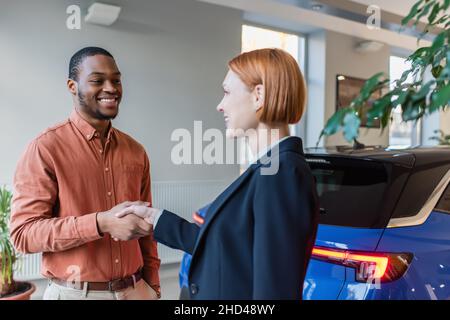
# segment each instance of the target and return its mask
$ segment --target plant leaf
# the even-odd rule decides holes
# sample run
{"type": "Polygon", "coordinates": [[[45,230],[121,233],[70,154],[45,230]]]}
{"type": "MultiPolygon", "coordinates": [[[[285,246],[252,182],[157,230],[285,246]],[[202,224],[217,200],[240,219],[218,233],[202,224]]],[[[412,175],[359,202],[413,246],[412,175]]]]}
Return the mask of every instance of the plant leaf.
{"type": "Polygon", "coordinates": [[[438,91],[434,92],[431,97],[431,100],[430,111],[434,111],[440,107],[447,106],[450,102],[450,84],[448,84],[442,88],[438,91]]]}
{"type": "Polygon", "coordinates": [[[440,4],[439,3],[435,3],[431,12],[429,16],[428,17],[428,23],[431,24],[433,23],[438,13],[440,8],[440,4]]]}
{"type": "Polygon", "coordinates": [[[385,95],[385,96],[375,101],[374,101],[373,105],[367,112],[367,120],[369,125],[371,125],[375,119],[376,118],[382,118],[385,112],[386,114],[387,110],[388,109],[390,114],[390,109],[391,108],[387,108],[391,103],[391,95],[385,95]]]}
{"type": "Polygon", "coordinates": [[[341,126],[344,117],[347,112],[349,112],[347,108],[345,108],[337,111],[333,116],[329,118],[323,131],[325,135],[330,135],[334,134],[338,131],[341,126]]]}
{"type": "Polygon", "coordinates": [[[437,66],[432,68],[431,72],[433,76],[435,79],[439,78],[440,74],[441,76],[442,71],[444,68],[440,65],[437,66]]]}
{"type": "Polygon", "coordinates": [[[410,94],[410,91],[408,90],[403,90],[399,95],[397,99],[392,103],[392,108],[395,108],[400,105],[404,104],[404,103],[407,99],[410,94]]]}
{"type": "Polygon", "coordinates": [[[433,41],[431,48],[431,53],[433,53],[438,49],[442,48],[444,44],[446,36],[447,36],[447,32],[443,31],[444,32],[439,33],[433,41]]]}
{"type": "Polygon", "coordinates": [[[419,13],[415,19],[414,27],[415,25],[416,27],[422,17],[427,15],[432,6],[435,1],[429,1],[423,8],[423,10],[419,13]]]}
{"type": "Polygon", "coordinates": [[[422,86],[420,90],[416,93],[411,96],[412,100],[415,101],[421,100],[427,96],[427,95],[430,91],[430,87],[435,84],[435,82],[434,80],[430,80],[430,81],[423,85],[422,86]]]}
{"type": "Polygon", "coordinates": [[[359,129],[361,122],[358,116],[353,112],[348,112],[344,117],[343,121],[344,131],[343,129],[344,138],[349,142],[350,142],[357,138],[359,133],[359,129]]]}
{"type": "Polygon", "coordinates": [[[406,25],[418,12],[419,5],[420,6],[423,2],[425,0],[421,0],[414,4],[410,11],[406,17],[402,19],[401,23],[402,25],[406,25]]]}

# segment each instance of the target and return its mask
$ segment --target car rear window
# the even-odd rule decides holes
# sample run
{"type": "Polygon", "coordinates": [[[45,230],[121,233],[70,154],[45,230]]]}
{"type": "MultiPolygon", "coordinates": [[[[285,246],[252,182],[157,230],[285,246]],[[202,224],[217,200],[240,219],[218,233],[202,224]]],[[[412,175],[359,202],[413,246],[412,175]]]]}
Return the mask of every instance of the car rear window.
{"type": "Polygon", "coordinates": [[[450,182],[447,187],[436,206],[435,210],[445,213],[450,214],[450,182]]]}
{"type": "Polygon", "coordinates": [[[320,224],[364,228],[384,228],[387,224],[401,188],[395,188],[395,194],[392,194],[392,181],[395,177],[392,164],[369,160],[332,157],[324,158],[306,157],[315,178],[320,202],[321,211],[320,224]]]}
{"type": "MultiPolygon", "coordinates": [[[[426,165],[417,166],[411,174],[408,180],[408,182],[400,198],[393,214],[391,218],[401,218],[412,217],[418,214],[424,205],[448,170],[450,170],[450,165],[446,164],[438,166],[425,164],[426,165]]],[[[444,205],[444,199],[441,205],[444,205]]]]}

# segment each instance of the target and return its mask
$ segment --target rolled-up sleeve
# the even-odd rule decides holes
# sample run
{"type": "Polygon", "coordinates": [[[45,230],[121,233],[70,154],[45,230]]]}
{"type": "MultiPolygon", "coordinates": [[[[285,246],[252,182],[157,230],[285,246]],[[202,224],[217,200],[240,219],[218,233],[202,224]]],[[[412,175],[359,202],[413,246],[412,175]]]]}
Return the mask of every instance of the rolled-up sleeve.
{"type": "Polygon", "coordinates": [[[58,185],[51,156],[43,146],[39,144],[39,140],[35,139],[27,148],[19,160],[14,178],[14,192],[10,225],[12,242],[17,250],[22,253],[55,252],[67,250],[101,238],[97,228],[96,213],[90,213],[77,217],[73,216],[61,218],[55,217],[58,209],[58,185]]]}

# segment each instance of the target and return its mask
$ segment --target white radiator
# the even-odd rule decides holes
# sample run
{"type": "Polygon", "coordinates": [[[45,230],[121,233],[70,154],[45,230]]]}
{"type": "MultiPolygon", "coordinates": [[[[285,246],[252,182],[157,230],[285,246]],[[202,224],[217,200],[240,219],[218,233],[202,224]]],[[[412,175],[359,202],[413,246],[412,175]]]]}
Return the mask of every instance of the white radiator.
{"type": "MultiPolygon", "coordinates": [[[[169,182],[156,182],[152,183],[153,205],[158,208],[163,208],[178,214],[188,220],[192,222],[192,213],[197,209],[213,201],[227,186],[227,182],[221,181],[171,181],[169,182]]],[[[22,256],[14,277],[18,280],[30,280],[42,278],[40,271],[41,259],[41,253],[22,256]]],[[[179,262],[182,258],[183,252],[169,248],[158,243],[158,252],[162,264],[173,263],[179,262]]]]}
{"type": "MultiPolygon", "coordinates": [[[[213,201],[226,187],[226,183],[222,181],[189,181],[185,182],[161,182],[155,183],[152,187],[153,203],[154,207],[163,208],[178,214],[187,220],[192,222],[192,213],[201,207],[213,201]]],[[[162,263],[172,263],[181,261],[183,253],[182,251],[172,249],[164,245],[158,244],[158,252],[162,263]]]]}

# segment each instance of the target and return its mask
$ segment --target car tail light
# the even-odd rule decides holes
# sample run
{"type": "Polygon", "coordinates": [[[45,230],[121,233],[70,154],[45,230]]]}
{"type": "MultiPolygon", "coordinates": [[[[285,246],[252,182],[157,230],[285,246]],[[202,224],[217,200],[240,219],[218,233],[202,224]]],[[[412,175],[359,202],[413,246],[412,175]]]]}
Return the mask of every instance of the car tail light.
{"type": "Polygon", "coordinates": [[[312,253],[312,258],[353,268],[356,270],[356,280],[359,282],[376,282],[374,281],[389,282],[399,279],[407,270],[412,260],[412,254],[408,253],[389,253],[367,252],[332,249],[324,247],[314,247],[312,253]]]}

